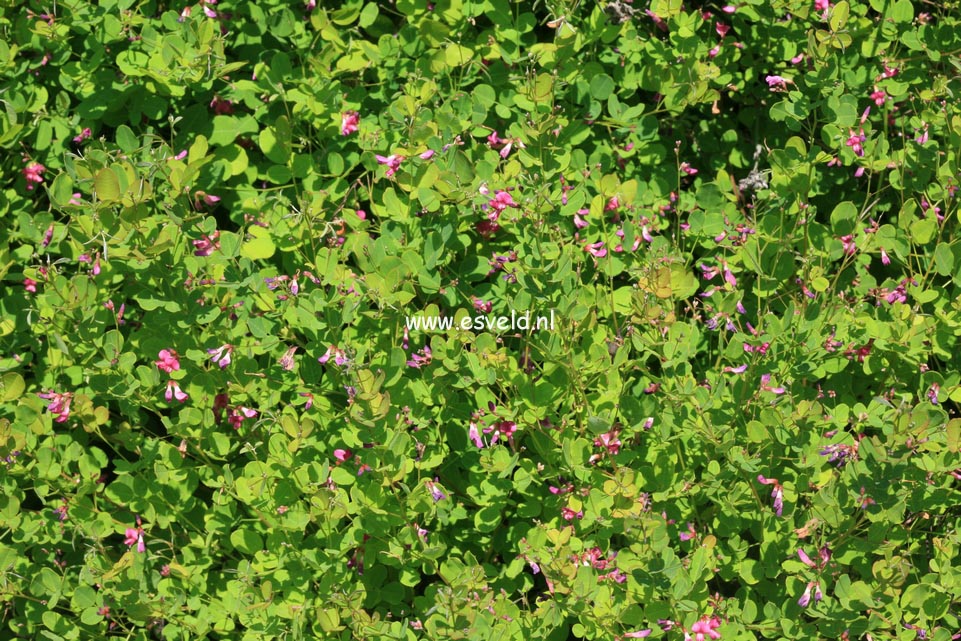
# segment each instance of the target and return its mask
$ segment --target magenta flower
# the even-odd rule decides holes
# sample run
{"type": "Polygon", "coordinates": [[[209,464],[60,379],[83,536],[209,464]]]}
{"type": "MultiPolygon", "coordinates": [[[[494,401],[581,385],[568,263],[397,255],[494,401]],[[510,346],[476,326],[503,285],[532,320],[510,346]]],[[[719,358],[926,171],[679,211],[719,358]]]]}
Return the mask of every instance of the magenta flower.
{"type": "Polygon", "coordinates": [[[38,184],[43,182],[42,173],[46,171],[46,169],[42,164],[35,162],[30,162],[22,171],[22,172],[27,182],[27,190],[34,190],[34,183],[38,184]]]}
{"type": "Polygon", "coordinates": [[[817,567],[816,563],[809,557],[803,549],[797,548],[797,553],[800,560],[806,565],[812,568],[817,567]]]}
{"type": "Polygon", "coordinates": [[[352,454],[350,450],[344,449],[335,449],[333,453],[336,460],[340,462],[344,462],[351,458],[352,454]]]}
{"type": "Polygon", "coordinates": [[[680,170],[688,175],[696,175],[698,172],[698,170],[692,167],[686,162],[682,162],[680,166],[680,170]]]}
{"type": "Polygon", "coordinates": [[[355,111],[347,111],[342,114],[341,125],[341,134],[346,136],[357,131],[359,127],[359,113],[355,111]]]}
{"type": "Polygon", "coordinates": [[[679,533],[679,539],[682,541],[687,541],[695,538],[697,534],[695,529],[692,523],[688,522],[687,527],[687,531],[679,533]]]}
{"type": "Polygon", "coordinates": [[[168,402],[174,398],[181,403],[188,399],[188,395],[182,391],[177,382],[173,380],[169,380],[166,387],[165,398],[168,402]]]}
{"type": "Polygon", "coordinates": [[[208,349],[207,351],[211,356],[210,360],[216,362],[223,370],[231,361],[231,354],[234,348],[231,344],[225,344],[218,348],[208,349]]]}
{"type": "Polygon", "coordinates": [[[155,365],[162,371],[169,373],[180,369],[179,356],[176,351],[169,349],[164,349],[159,352],[159,360],[155,361],[155,365]]]}
{"type": "Polygon", "coordinates": [[[54,414],[58,415],[55,421],[61,423],[67,421],[69,417],[73,393],[68,392],[62,393],[56,393],[50,390],[50,392],[38,394],[38,397],[52,401],[47,405],[47,410],[54,414]]]}
{"type": "Polygon", "coordinates": [[[849,234],[839,238],[843,244],[844,252],[846,255],[850,256],[855,254],[857,250],[853,235],[849,234]]]}
{"type": "Polygon", "coordinates": [[[26,291],[36,294],[38,281],[25,277],[23,281],[23,285],[26,291]]]}
{"type": "Polygon", "coordinates": [[[807,607],[810,601],[811,595],[812,583],[809,582],[801,596],[798,600],[798,605],[803,608],[807,607]]]}
{"type": "Polygon", "coordinates": [[[141,553],[145,552],[144,532],[142,528],[138,526],[137,528],[127,528],[125,532],[125,544],[129,546],[136,545],[137,552],[141,553]]]}
{"type": "Polygon", "coordinates": [[[828,11],[830,7],[830,3],[829,0],[815,0],[814,5],[815,11],[828,11]]]}
{"type": "Polygon", "coordinates": [[[886,92],[882,89],[875,88],[875,91],[870,94],[870,98],[874,101],[877,106],[881,106],[885,103],[886,99],[886,92]]]}
{"type": "Polygon", "coordinates": [[[79,135],[73,138],[73,141],[78,144],[91,137],[92,133],[90,127],[83,129],[79,135]]]}
{"type": "Polygon", "coordinates": [[[387,157],[378,155],[375,156],[377,163],[387,165],[388,168],[385,175],[388,177],[393,176],[399,168],[401,163],[404,159],[403,156],[393,154],[387,157]]]}
{"type": "Polygon", "coordinates": [[[926,395],[933,405],[939,405],[939,396],[940,386],[936,383],[932,383],[926,395]]]}
{"type": "Polygon", "coordinates": [[[423,160],[428,160],[434,156],[436,152],[433,150],[428,150],[418,155],[418,157],[423,160]]]}

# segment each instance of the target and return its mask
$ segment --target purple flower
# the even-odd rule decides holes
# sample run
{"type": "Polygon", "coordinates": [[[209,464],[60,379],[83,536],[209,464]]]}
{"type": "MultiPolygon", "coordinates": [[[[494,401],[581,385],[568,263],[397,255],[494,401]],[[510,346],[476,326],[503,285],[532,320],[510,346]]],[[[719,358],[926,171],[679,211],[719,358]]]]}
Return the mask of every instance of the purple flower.
{"type": "Polygon", "coordinates": [[[434,501],[437,502],[446,498],[448,496],[430,480],[425,480],[425,483],[434,501]]]}
{"type": "Polygon", "coordinates": [[[218,348],[208,349],[207,351],[211,356],[211,360],[217,363],[222,369],[231,363],[231,354],[234,348],[231,344],[225,344],[218,348]]]}

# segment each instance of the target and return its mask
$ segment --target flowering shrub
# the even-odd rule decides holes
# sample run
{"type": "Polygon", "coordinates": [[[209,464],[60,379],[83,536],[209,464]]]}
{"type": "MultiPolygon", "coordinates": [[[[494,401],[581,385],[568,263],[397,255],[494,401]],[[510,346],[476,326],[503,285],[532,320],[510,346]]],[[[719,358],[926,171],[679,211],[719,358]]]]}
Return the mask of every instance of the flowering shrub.
{"type": "Polygon", "coordinates": [[[0,18],[0,218],[0,516],[0,594],[4,638],[251,639],[812,639],[959,639],[961,608],[961,417],[961,243],[957,237],[961,131],[958,4],[884,0],[745,0],[737,3],[402,0],[394,2],[61,2],[8,2],[0,18]],[[548,312],[559,320],[553,332],[407,330],[405,317],[548,312]]]}

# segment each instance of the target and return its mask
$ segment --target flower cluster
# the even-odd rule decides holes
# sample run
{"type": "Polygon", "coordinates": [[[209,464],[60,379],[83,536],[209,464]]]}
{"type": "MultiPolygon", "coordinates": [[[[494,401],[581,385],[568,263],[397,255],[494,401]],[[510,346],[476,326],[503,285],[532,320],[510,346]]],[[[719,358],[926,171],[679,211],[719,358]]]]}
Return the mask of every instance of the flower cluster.
{"type": "Polygon", "coordinates": [[[47,410],[54,414],[57,414],[55,421],[61,423],[68,420],[70,412],[70,406],[73,398],[73,394],[69,392],[61,393],[51,391],[46,393],[39,393],[38,397],[52,401],[47,406],[47,410]]]}

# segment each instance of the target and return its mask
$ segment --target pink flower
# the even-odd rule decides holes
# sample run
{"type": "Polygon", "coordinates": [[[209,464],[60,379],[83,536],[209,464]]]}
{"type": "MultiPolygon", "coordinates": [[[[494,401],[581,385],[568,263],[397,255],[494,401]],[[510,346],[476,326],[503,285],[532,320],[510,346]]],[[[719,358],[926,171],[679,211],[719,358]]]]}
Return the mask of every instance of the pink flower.
{"type": "Polygon", "coordinates": [[[886,99],[886,92],[882,89],[875,88],[875,91],[870,94],[870,98],[874,101],[877,106],[881,106],[885,103],[886,99]]]}
{"type": "Polygon", "coordinates": [[[844,249],[844,253],[849,256],[854,255],[857,251],[856,244],[854,240],[853,235],[849,234],[839,238],[841,241],[844,249]]]}
{"type": "Polygon", "coordinates": [[[767,373],[761,376],[761,384],[760,389],[764,391],[768,391],[777,394],[783,394],[787,391],[782,387],[772,387],[770,384],[771,374],[767,373]]]}
{"type": "Polygon", "coordinates": [[[81,133],[77,136],[73,138],[73,141],[78,144],[91,137],[92,133],[90,127],[83,129],[81,133]]]}
{"type": "Polygon", "coordinates": [[[881,257],[881,261],[883,265],[889,265],[891,261],[889,257],[884,248],[881,248],[880,251],[881,257]]]}
{"type": "Polygon", "coordinates": [[[67,421],[69,417],[73,393],[68,392],[64,393],[57,393],[50,391],[50,392],[37,394],[41,398],[46,399],[51,401],[48,405],[46,409],[52,413],[58,415],[55,421],[61,423],[67,421]]]}
{"type": "Polygon", "coordinates": [[[829,0],[815,0],[814,5],[815,11],[820,11],[825,12],[830,9],[830,4],[829,0]]]}
{"type": "Polygon", "coordinates": [[[477,426],[472,420],[469,427],[469,438],[478,449],[482,449],[485,445],[483,441],[477,426]]]}
{"type": "Polygon", "coordinates": [[[416,353],[412,355],[410,360],[408,360],[406,364],[410,367],[419,369],[420,368],[430,364],[432,360],[432,354],[430,346],[426,345],[416,353]]]}
{"type": "Polygon", "coordinates": [[[25,290],[32,293],[36,293],[38,281],[25,277],[23,283],[25,290]]]}
{"type": "Polygon", "coordinates": [[[393,154],[389,156],[374,155],[379,164],[387,165],[388,168],[385,174],[388,177],[392,176],[396,173],[400,166],[400,165],[404,158],[399,155],[393,154]]]}
{"type": "Polygon", "coordinates": [[[168,373],[180,369],[179,356],[175,350],[165,349],[159,352],[159,360],[155,361],[155,365],[161,370],[168,373]]]}
{"type": "Polygon", "coordinates": [[[682,541],[687,541],[692,539],[696,537],[696,531],[692,523],[689,522],[687,525],[687,531],[679,533],[679,539],[682,541]]]}
{"type": "Polygon", "coordinates": [[[499,214],[504,211],[508,207],[516,207],[517,205],[508,191],[498,190],[488,204],[493,209],[499,214]]]}
{"type": "Polygon", "coordinates": [[[727,5],[721,8],[724,13],[730,14],[734,14],[736,11],[736,7],[735,7],[731,5],[727,5]]]}
{"type": "Polygon", "coordinates": [[[218,240],[219,236],[219,231],[215,231],[210,235],[205,235],[199,240],[192,241],[195,248],[194,256],[209,256],[216,250],[220,249],[220,244],[218,240]]]}
{"type": "Polygon", "coordinates": [[[330,346],[323,356],[318,358],[318,362],[325,365],[332,356],[334,359],[334,363],[338,366],[342,366],[348,364],[349,360],[344,350],[342,350],[335,346],[330,346]]]}
{"type": "MultiPolygon", "coordinates": [[[[209,107],[214,110],[214,113],[218,115],[228,115],[233,114],[233,104],[231,100],[225,100],[216,95],[209,104],[209,107]]],[[[214,13],[211,17],[217,17],[214,13]]],[[[205,13],[208,11],[205,7],[205,13]]]]}
{"type": "Polygon", "coordinates": [[[939,396],[940,386],[936,383],[932,383],[926,395],[933,405],[939,405],[939,396]]]}
{"type": "Polygon", "coordinates": [[[574,512],[574,510],[568,507],[564,507],[561,511],[561,514],[564,519],[568,521],[572,521],[576,518],[579,519],[583,518],[583,511],[574,512]]]}
{"type": "Polygon", "coordinates": [[[145,552],[144,533],[143,529],[139,526],[136,528],[127,528],[125,532],[125,544],[129,546],[136,544],[137,552],[141,553],[145,552]]]}
{"type": "Polygon", "coordinates": [[[717,56],[720,50],[720,45],[715,45],[708,53],[709,57],[712,58],[717,56]]]}
{"type": "Polygon", "coordinates": [[[32,191],[34,187],[33,183],[42,183],[43,179],[41,174],[47,170],[42,164],[35,162],[30,162],[22,171],[22,172],[27,182],[27,189],[32,191]]]}
{"type": "Polygon", "coordinates": [[[851,147],[855,154],[860,157],[864,157],[864,151],[862,145],[862,143],[867,139],[862,128],[858,134],[855,134],[853,129],[849,129],[849,137],[845,143],[847,146],[851,147]]]}
{"type": "Polygon", "coordinates": [[[729,30],[731,26],[718,22],[715,26],[715,30],[720,37],[725,37],[729,30]]]}
{"type": "Polygon", "coordinates": [[[577,229],[582,229],[588,226],[590,224],[581,217],[589,214],[589,209],[579,209],[574,215],[574,224],[577,229]]]}
{"type": "Polygon", "coordinates": [[[680,170],[688,175],[696,175],[698,172],[698,170],[692,167],[686,162],[682,162],[680,166],[680,170]]]}
{"type": "Polygon", "coordinates": [[[787,84],[793,84],[793,81],[778,75],[767,75],[765,80],[772,91],[787,91],[787,84]]]}
{"type": "Polygon", "coordinates": [[[435,151],[433,150],[427,150],[419,155],[418,157],[423,160],[427,160],[431,158],[435,155],[435,151]]]}
{"type": "Polygon", "coordinates": [[[347,111],[342,114],[341,129],[341,134],[346,136],[359,130],[359,113],[355,111],[347,111]]]}
{"type": "Polygon", "coordinates": [[[174,398],[181,403],[188,399],[188,395],[182,391],[177,382],[169,379],[165,394],[165,399],[169,402],[174,398]]]}
{"type": "Polygon", "coordinates": [[[621,635],[624,638],[645,638],[651,634],[652,630],[650,629],[643,629],[621,635]]]}
{"type": "Polygon", "coordinates": [[[258,411],[243,406],[239,406],[231,410],[228,421],[233,427],[236,430],[240,428],[244,419],[247,418],[253,418],[258,416],[258,411]]]}
{"type": "Polygon", "coordinates": [[[71,198],[68,202],[68,204],[76,206],[82,205],[82,193],[73,193],[71,198]]]}
{"type": "Polygon", "coordinates": [[[790,59],[791,63],[796,65],[803,61],[805,54],[801,53],[790,59]]]}
{"type": "Polygon", "coordinates": [[[606,256],[607,251],[604,247],[604,241],[599,241],[592,244],[585,245],[585,250],[592,254],[594,256],[598,258],[606,256]]]}
{"type": "Polygon", "coordinates": [[[278,362],[285,371],[290,371],[295,367],[294,355],[298,347],[295,346],[288,349],[278,362]]]}
{"type": "Polygon", "coordinates": [[[231,354],[234,348],[231,344],[225,344],[218,348],[208,349],[207,351],[211,356],[210,360],[216,362],[222,369],[231,363],[231,354]]]}
{"type": "Polygon", "coordinates": [[[809,604],[811,596],[811,590],[813,586],[813,582],[809,582],[801,596],[798,600],[798,605],[803,608],[806,608],[809,604]]]}
{"type": "Polygon", "coordinates": [[[350,459],[352,455],[351,450],[343,449],[335,449],[333,453],[336,460],[340,462],[344,462],[350,459]]]}

